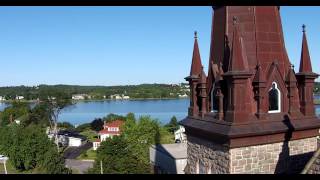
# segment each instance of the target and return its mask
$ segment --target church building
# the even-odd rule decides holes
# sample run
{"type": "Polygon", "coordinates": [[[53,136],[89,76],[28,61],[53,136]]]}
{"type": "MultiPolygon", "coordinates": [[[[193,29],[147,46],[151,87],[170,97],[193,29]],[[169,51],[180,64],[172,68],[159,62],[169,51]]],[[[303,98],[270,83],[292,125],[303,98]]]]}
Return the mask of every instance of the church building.
{"type": "Polygon", "coordinates": [[[300,173],[317,149],[317,136],[319,136],[320,120],[316,115],[313,97],[314,82],[319,75],[313,72],[307,43],[306,26],[302,25],[302,45],[299,72],[295,72],[294,68],[289,59],[285,46],[279,6],[214,6],[213,10],[210,55],[208,62],[209,70],[203,70],[196,32],[190,74],[186,79],[190,85],[190,104],[187,117],[181,121],[187,136],[187,165],[185,171],[192,174],[241,173],[300,173]]]}

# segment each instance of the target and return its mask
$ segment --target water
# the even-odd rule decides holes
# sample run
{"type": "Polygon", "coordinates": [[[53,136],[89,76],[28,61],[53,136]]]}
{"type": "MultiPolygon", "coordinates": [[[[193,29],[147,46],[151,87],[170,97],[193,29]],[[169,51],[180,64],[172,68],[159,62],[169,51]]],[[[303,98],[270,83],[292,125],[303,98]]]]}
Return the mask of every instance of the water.
{"type": "Polygon", "coordinates": [[[127,113],[132,112],[136,115],[136,118],[143,115],[149,115],[153,118],[157,118],[161,123],[165,123],[169,122],[172,116],[176,116],[178,120],[180,120],[186,117],[189,104],[189,99],[176,99],[172,100],[136,100],[102,101],[97,101],[79,102],[72,106],[65,108],[62,112],[59,118],[60,121],[65,121],[69,122],[73,124],[78,124],[90,122],[96,118],[101,118],[111,113],[122,115],[126,115],[127,113]]]}
{"type": "MultiPolygon", "coordinates": [[[[172,116],[176,116],[178,120],[181,120],[187,116],[187,112],[189,104],[189,99],[174,99],[172,100],[140,100],[106,101],[97,101],[77,102],[76,104],[66,108],[63,110],[59,118],[59,121],[64,121],[69,122],[75,125],[77,124],[81,124],[90,122],[96,118],[101,118],[111,113],[122,115],[126,115],[127,113],[132,112],[136,115],[137,118],[142,115],[149,115],[153,118],[157,119],[163,124],[168,123],[172,116]]],[[[1,111],[10,104],[4,103],[0,103],[0,111],[1,111]]],[[[316,105],[316,113],[320,116],[320,105],[316,105]]],[[[320,96],[315,96],[315,98],[320,98],[320,96]]]]}

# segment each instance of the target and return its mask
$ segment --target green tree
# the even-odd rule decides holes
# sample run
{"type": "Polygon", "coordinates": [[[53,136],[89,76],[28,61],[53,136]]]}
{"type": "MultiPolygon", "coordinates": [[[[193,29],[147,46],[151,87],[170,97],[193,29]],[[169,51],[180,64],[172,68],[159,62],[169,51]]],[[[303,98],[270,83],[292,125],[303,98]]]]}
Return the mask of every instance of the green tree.
{"type": "Polygon", "coordinates": [[[31,171],[35,169],[39,169],[41,171],[38,173],[70,173],[69,169],[64,167],[64,160],[58,152],[53,143],[49,139],[45,133],[43,128],[41,128],[37,125],[32,125],[24,127],[20,125],[11,125],[9,126],[0,128],[0,151],[9,156],[9,160],[14,167],[18,170],[23,171],[31,171]]]}
{"type": "Polygon", "coordinates": [[[20,117],[28,114],[30,110],[30,108],[28,104],[27,103],[17,102],[19,101],[14,101],[9,107],[5,108],[3,112],[1,112],[0,117],[0,126],[5,126],[11,123],[15,120],[20,117]]]}
{"type": "Polygon", "coordinates": [[[97,131],[99,131],[103,129],[103,124],[104,126],[103,120],[100,118],[93,120],[90,124],[92,130],[97,131]]]}
{"type": "Polygon", "coordinates": [[[168,124],[165,125],[166,128],[168,128],[169,132],[174,133],[174,130],[175,132],[178,128],[179,130],[179,125],[176,117],[174,116],[173,116],[168,124]]]}
{"type": "Polygon", "coordinates": [[[97,151],[97,158],[95,162],[94,167],[89,173],[100,173],[101,164],[100,163],[102,160],[103,174],[139,174],[150,173],[150,167],[144,163],[137,157],[137,153],[132,151],[133,150],[127,142],[123,136],[117,136],[112,138],[109,138],[105,141],[101,143],[101,145],[97,151]]]}

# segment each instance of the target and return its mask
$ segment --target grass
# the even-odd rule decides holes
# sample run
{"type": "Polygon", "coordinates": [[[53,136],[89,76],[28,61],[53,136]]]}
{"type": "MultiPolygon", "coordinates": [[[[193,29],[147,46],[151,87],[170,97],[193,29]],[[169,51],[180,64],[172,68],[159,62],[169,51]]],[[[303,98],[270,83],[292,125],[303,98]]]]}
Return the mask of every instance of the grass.
{"type": "Polygon", "coordinates": [[[319,99],[315,99],[314,102],[314,104],[319,105],[320,105],[320,100],[319,99]]]}
{"type": "MultiPolygon", "coordinates": [[[[6,167],[8,174],[21,174],[21,172],[20,172],[14,168],[10,162],[11,161],[7,161],[6,163],[6,167]]],[[[3,163],[0,163],[0,174],[4,174],[5,172],[3,163]]]]}
{"type": "Polygon", "coordinates": [[[87,137],[87,138],[90,142],[94,142],[97,138],[98,135],[95,131],[91,130],[86,130],[80,133],[80,134],[86,137],[87,137]]]}
{"type": "Polygon", "coordinates": [[[96,151],[93,150],[93,148],[90,148],[90,149],[86,151],[87,152],[81,154],[80,156],[75,159],[79,160],[94,160],[96,159],[96,155],[97,155],[96,151]]]}

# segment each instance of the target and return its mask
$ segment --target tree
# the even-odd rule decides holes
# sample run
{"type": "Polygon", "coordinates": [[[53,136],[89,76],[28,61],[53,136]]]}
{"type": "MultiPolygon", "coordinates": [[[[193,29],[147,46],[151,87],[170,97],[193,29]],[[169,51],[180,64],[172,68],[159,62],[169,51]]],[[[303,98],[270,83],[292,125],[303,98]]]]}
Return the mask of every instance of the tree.
{"type": "Polygon", "coordinates": [[[99,131],[103,129],[103,124],[104,126],[103,120],[100,118],[93,120],[90,124],[92,130],[97,131],[99,131]]]}
{"type": "Polygon", "coordinates": [[[176,117],[174,116],[173,116],[168,124],[165,125],[166,128],[168,128],[169,132],[174,133],[174,130],[175,132],[178,128],[179,130],[179,125],[176,117]]]}
{"type": "Polygon", "coordinates": [[[16,119],[22,116],[27,115],[30,110],[30,108],[28,104],[27,103],[17,102],[19,101],[14,101],[9,107],[5,108],[3,112],[1,113],[0,120],[0,126],[5,126],[11,123],[16,119]]]}
{"type": "Polygon", "coordinates": [[[141,174],[150,173],[150,169],[149,165],[144,163],[137,157],[137,153],[133,152],[132,149],[123,136],[118,136],[106,139],[106,141],[102,142],[101,145],[97,151],[97,158],[94,165],[93,169],[88,172],[93,173],[100,173],[100,163],[102,160],[103,173],[108,174],[141,174]]]}
{"type": "Polygon", "coordinates": [[[9,156],[9,160],[14,167],[18,170],[23,171],[28,171],[38,169],[42,173],[68,173],[71,171],[64,167],[64,160],[58,152],[53,142],[49,140],[43,129],[38,125],[32,125],[25,127],[18,125],[12,125],[0,128],[0,151],[6,155],[9,156]]]}
{"type": "Polygon", "coordinates": [[[62,109],[72,104],[72,102],[70,98],[67,94],[62,91],[50,91],[43,90],[40,94],[40,101],[46,105],[49,115],[49,120],[50,128],[53,129],[55,140],[56,145],[59,152],[58,133],[58,118],[60,114],[62,109]]]}

